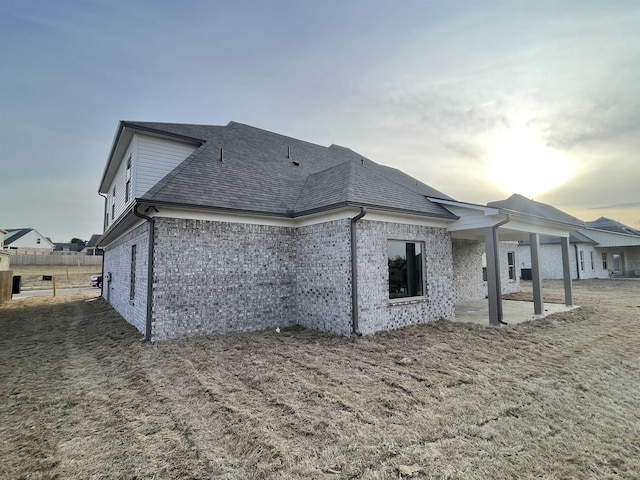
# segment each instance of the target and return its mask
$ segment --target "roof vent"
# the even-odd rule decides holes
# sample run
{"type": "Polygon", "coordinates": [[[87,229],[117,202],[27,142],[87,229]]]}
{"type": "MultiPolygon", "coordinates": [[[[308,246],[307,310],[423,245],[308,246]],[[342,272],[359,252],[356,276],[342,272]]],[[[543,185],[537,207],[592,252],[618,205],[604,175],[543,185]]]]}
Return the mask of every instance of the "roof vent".
{"type": "Polygon", "coordinates": [[[223,163],[224,163],[223,152],[223,148],[220,148],[220,162],[223,163]]]}
{"type": "Polygon", "coordinates": [[[292,160],[293,165],[298,166],[301,164],[299,162],[294,160],[293,162],[292,160]]]}
{"type": "Polygon", "coordinates": [[[289,159],[291,158],[290,151],[290,146],[288,146],[287,149],[287,158],[289,159]]]}
{"type": "Polygon", "coordinates": [[[361,157],[361,165],[364,165],[364,158],[361,157]]]}

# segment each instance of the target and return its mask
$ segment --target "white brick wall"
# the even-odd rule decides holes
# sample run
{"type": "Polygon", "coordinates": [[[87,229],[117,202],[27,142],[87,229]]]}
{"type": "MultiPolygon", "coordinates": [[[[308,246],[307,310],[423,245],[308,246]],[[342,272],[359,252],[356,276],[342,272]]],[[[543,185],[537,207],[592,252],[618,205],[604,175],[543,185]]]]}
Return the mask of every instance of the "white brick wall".
{"type": "Polygon", "coordinates": [[[368,221],[365,217],[357,223],[358,233],[358,286],[360,314],[359,319],[360,331],[364,334],[369,334],[379,331],[397,329],[405,326],[433,321],[443,318],[454,318],[453,273],[450,235],[445,229],[441,228],[372,221],[368,221]],[[389,300],[388,239],[423,242],[425,248],[423,269],[425,296],[404,300],[389,300]]]}
{"type": "Polygon", "coordinates": [[[104,249],[104,260],[103,297],[107,299],[126,321],[135,326],[140,332],[145,333],[146,325],[146,305],[148,261],[148,224],[146,221],[104,249]],[[134,301],[130,301],[131,261],[131,246],[136,244],[135,291],[134,301]],[[111,273],[112,280],[109,284],[106,280],[107,273],[111,273]]]}
{"type": "MultiPolygon", "coordinates": [[[[603,269],[602,260],[602,250],[592,245],[583,243],[575,244],[571,243],[569,249],[569,255],[571,274],[571,278],[574,280],[578,278],[576,270],[576,244],[578,252],[578,263],[580,263],[580,252],[583,252],[584,260],[584,269],[580,268],[579,279],[602,278],[608,278],[609,274],[608,270],[603,269]],[[590,255],[593,252],[594,263],[592,268],[590,255]]],[[[561,244],[544,244],[540,246],[540,263],[542,279],[563,279],[561,244]]],[[[531,268],[531,254],[529,245],[518,245],[519,268],[531,268]]],[[[609,255],[609,268],[611,268],[611,258],[609,255]]]]}

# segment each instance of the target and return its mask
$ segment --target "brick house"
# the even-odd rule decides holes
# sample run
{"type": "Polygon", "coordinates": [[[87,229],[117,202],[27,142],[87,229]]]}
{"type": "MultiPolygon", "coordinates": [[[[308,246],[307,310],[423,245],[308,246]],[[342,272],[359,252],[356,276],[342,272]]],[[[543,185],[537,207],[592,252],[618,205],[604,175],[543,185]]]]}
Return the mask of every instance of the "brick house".
{"type": "MultiPolygon", "coordinates": [[[[339,335],[366,334],[455,316],[455,301],[488,297],[491,325],[501,322],[501,292],[519,290],[519,280],[514,267],[516,241],[526,238],[538,241],[541,234],[568,238],[573,222],[551,220],[520,212],[457,201],[396,169],[381,165],[347,148],[334,145],[325,147],[234,122],[221,126],[134,122],[119,123],[98,192],[105,197],[105,231],[96,245],[104,250],[103,297],[127,320],[151,340],[282,327],[295,324],[339,335]],[[487,278],[483,281],[483,256],[487,278]]],[[[565,283],[568,304],[571,300],[571,282],[565,283]]],[[[535,308],[541,308],[541,291],[535,308]]]]}

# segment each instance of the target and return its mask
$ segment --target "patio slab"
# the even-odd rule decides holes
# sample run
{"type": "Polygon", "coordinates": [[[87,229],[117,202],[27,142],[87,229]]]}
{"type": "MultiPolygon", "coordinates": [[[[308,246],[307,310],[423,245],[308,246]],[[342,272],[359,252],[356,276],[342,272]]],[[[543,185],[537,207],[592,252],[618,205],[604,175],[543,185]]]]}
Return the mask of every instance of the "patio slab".
{"type": "MultiPolygon", "coordinates": [[[[563,304],[544,303],[544,311],[542,315],[534,315],[534,307],[533,302],[523,301],[503,300],[503,321],[510,325],[517,324],[541,318],[553,313],[571,311],[579,306],[567,306],[563,304]]],[[[489,326],[488,300],[486,299],[455,303],[455,319],[452,321],[463,323],[471,323],[489,326]]]]}

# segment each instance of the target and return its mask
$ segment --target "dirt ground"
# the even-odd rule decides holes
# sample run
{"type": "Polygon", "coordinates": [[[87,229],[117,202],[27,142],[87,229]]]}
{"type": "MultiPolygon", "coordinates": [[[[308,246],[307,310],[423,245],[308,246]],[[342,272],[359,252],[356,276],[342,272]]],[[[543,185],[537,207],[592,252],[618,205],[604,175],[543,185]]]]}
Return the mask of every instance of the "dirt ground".
{"type": "Polygon", "coordinates": [[[101,265],[75,266],[51,266],[29,265],[12,265],[11,268],[14,276],[19,275],[22,277],[22,290],[40,290],[53,288],[53,280],[42,280],[43,275],[50,275],[55,277],[56,288],[67,288],[86,287],[90,286],[90,276],[101,273],[101,265]]]}
{"type": "MultiPolygon", "coordinates": [[[[574,283],[579,309],[521,325],[496,328],[441,322],[353,340],[300,329],[209,337],[152,344],[139,342],[140,335],[100,299],[74,296],[25,299],[0,307],[0,478],[29,479],[151,478],[158,479],[345,479],[432,478],[496,479],[529,478],[639,478],[640,466],[640,281],[590,280],[574,283]]],[[[560,282],[545,282],[546,299],[562,298],[560,282]]]]}

